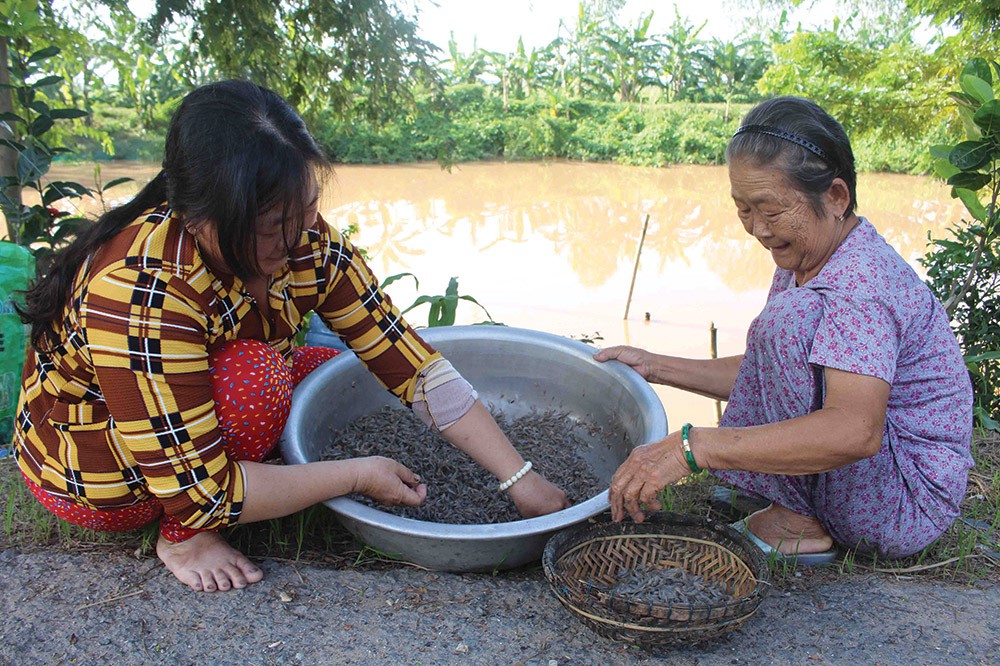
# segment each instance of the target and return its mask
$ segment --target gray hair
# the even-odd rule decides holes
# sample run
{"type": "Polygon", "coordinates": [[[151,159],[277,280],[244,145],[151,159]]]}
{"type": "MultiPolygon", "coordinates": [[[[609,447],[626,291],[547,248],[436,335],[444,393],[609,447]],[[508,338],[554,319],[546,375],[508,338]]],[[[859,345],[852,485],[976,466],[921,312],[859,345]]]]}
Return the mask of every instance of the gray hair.
{"type": "Polygon", "coordinates": [[[835,178],[841,178],[848,186],[850,202],[844,214],[851,215],[857,207],[856,188],[856,170],[853,152],[847,135],[840,123],[812,101],[800,97],[784,96],[764,101],[750,110],[727,146],[726,159],[728,164],[737,159],[747,159],[758,165],[778,168],[784,175],[790,184],[808,198],[811,208],[818,214],[823,213],[822,196],[829,188],[835,178]]]}

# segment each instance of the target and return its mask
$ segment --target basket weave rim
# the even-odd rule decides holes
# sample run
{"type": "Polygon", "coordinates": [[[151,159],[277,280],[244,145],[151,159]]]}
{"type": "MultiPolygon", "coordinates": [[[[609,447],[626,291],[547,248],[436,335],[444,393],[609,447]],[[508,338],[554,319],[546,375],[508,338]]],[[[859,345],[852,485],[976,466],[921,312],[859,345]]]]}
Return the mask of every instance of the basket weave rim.
{"type": "MultiPolygon", "coordinates": [[[[552,591],[559,601],[576,613],[592,621],[628,630],[645,632],[649,634],[657,633],[666,634],[699,633],[706,630],[707,626],[690,626],[686,625],[676,626],[652,626],[638,625],[611,619],[606,617],[590,613],[580,608],[555,590],[552,591]]],[[[760,606],[754,606],[750,612],[740,616],[735,616],[712,624],[710,628],[714,630],[731,625],[738,625],[755,614],[760,606]]]]}
{"type": "Polygon", "coordinates": [[[543,569],[553,596],[585,625],[604,637],[655,650],[683,645],[689,646],[730,633],[756,614],[770,590],[770,570],[765,554],[745,536],[726,524],[697,515],[658,512],[649,514],[643,523],[614,523],[606,513],[557,533],[547,542],[542,559],[543,569]],[[725,580],[738,579],[752,589],[739,596],[728,596],[726,601],[712,603],[656,603],[642,600],[642,596],[611,595],[608,591],[594,592],[605,585],[608,573],[601,561],[586,565],[591,553],[578,551],[589,546],[596,555],[620,552],[650,550],[642,541],[669,540],[664,548],[681,550],[679,557],[660,561],[661,566],[679,565],[686,568],[690,565],[682,551],[710,552],[726,565],[713,571],[725,580]],[[625,543],[620,549],[613,541],[632,541],[634,548],[625,543]],[[580,563],[565,561],[569,555],[580,563]],[[588,571],[597,578],[587,581],[588,571]],[[594,565],[601,569],[600,574],[593,570],[594,565]]]}

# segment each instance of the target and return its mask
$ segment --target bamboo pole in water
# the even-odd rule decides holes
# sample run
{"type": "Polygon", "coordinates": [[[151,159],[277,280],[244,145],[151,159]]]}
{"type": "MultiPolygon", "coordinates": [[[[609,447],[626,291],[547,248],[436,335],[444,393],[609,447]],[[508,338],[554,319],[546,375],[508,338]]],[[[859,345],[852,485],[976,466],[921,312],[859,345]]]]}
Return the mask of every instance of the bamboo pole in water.
{"type": "MultiPolygon", "coordinates": [[[[717,340],[717,328],[715,327],[714,322],[710,322],[710,355],[712,359],[718,359],[717,340]]],[[[721,401],[717,400],[716,399],[715,404],[717,420],[717,425],[721,420],[722,412],[721,401]]]]}
{"type": "Polygon", "coordinates": [[[647,212],[643,225],[642,230],[635,257],[634,265],[624,315],[623,319],[627,321],[636,278],[641,252],[648,226],[650,216],[647,212]]]}

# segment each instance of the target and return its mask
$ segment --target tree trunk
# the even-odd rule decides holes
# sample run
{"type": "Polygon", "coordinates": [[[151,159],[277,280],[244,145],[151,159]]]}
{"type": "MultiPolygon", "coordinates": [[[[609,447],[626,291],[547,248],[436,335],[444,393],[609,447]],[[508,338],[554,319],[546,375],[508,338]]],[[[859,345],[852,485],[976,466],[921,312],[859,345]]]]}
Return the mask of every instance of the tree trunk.
{"type": "MultiPolygon", "coordinates": [[[[17,152],[6,146],[0,146],[0,177],[11,176],[16,176],[17,152]]],[[[0,37],[0,83],[9,84],[10,80],[8,65],[9,61],[8,42],[6,37],[0,37]]],[[[13,100],[11,89],[6,87],[0,87],[0,113],[13,113],[13,100]]],[[[5,189],[5,194],[13,201],[19,211],[21,199],[19,186],[13,185],[5,189]]],[[[5,210],[3,224],[0,228],[0,238],[6,238],[13,241],[17,241],[7,223],[9,212],[5,210]]],[[[15,140],[16,138],[4,125],[0,125],[0,138],[15,140]]],[[[13,128],[15,124],[11,122],[6,124],[13,128]]]]}

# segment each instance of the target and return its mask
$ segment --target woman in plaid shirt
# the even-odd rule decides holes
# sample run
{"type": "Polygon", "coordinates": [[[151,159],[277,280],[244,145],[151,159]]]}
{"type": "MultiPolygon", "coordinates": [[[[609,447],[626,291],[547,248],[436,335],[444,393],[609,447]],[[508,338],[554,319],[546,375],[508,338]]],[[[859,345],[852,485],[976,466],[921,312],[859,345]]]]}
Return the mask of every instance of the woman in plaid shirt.
{"type": "Polygon", "coordinates": [[[261,464],[276,442],[288,413],[292,385],[336,351],[293,347],[305,315],[314,310],[354,351],[378,380],[423,420],[501,480],[523,516],[537,516],[567,507],[566,494],[533,471],[506,439],[469,384],[404,321],[352,245],[318,216],[319,177],[329,166],[296,112],[277,94],[249,82],[233,80],[207,85],[188,94],[170,123],[162,170],[130,203],[109,212],[59,255],[51,271],[29,290],[22,316],[32,326],[32,346],[25,365],[14,443],[19,468],[32,494],[61,518],[98,530],[132,529],[159,518],[158,556],[178,579],[196,591],[239,589],[262,578],[262,571],[217,534],[223,526],[281,517],[341,494],[359,492],[387,504],[418,505],[427,489],[413,472],[393,460],[375,457],[287,466],[261,464]]]}

